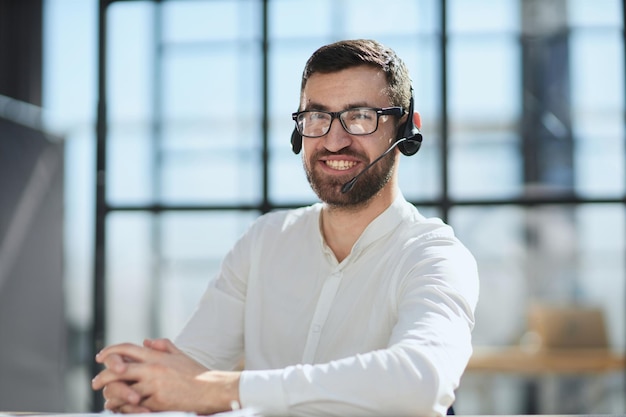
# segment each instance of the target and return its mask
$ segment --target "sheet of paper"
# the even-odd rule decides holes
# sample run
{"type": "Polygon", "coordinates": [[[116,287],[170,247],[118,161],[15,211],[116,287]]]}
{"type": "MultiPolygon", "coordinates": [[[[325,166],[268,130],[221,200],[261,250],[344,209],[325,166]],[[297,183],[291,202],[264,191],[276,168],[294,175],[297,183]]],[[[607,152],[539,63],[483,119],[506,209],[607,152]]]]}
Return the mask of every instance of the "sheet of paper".
{"type": "Polygon", "coordinates": [[[262,414],[256,410],[252,408],[244,408],[240,409],[230,411],[214,414],[214,416],[221,417],[262,417],[262,414]]]}
{"type": "MultiPolygon", "coordinates": [[[[30,416],[53,417],[105,417],[122,416],[108,411],[98,413],[53,413],[31,412],[12,412],[2,411],[0,413],[0,417],[26,417],[30,416]]],[[[260,413],[254,409],[250,408],[244,408],[242,409],[234,410],[215,414],[212,416],[221,417],[263,417],[260,413]]],[[[156,413],[126,414],[123,417],[198,417],[197,414],[184,412],[160,412],[156,413]]]]}

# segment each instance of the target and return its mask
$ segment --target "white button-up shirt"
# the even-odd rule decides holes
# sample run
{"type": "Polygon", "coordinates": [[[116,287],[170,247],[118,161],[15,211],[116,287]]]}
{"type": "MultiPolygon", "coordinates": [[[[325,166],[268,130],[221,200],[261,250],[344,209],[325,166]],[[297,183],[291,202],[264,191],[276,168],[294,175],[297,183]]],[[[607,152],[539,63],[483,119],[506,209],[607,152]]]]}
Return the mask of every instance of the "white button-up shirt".
{"type": "Polygon", "coordinates": [[[379,415],[430,415],[445,414],[471,354],[471,334],[478,295],[478,275],[474,258],[454,235],[452,229],[437,219],[426,219],[400,195],[393,204],[367,227],[345,259],[339,263],[324,241],[320,228],[321,204],[295,210],[273,212],[259,218],[226,256],[217,277],[211,281],[196,311],[175,342],[189,356],[211,369],[233,370],[243,357],[246,363],[240,382],[240,397],[243,407],[253,407],[268,415],[379,415]]]}

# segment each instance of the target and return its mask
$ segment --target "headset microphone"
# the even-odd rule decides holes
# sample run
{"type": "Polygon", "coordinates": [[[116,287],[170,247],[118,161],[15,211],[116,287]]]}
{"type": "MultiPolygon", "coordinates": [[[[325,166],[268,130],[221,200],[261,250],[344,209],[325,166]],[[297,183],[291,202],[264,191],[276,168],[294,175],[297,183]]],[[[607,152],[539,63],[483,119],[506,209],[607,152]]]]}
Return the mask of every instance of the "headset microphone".
{"type": "Polygon", "coordinates": [[[405,141],[410,140],[407,138],[403,138],[396,141],[383,153],[372,162],[369,164],[353,178],[342,186],[341,191],[342,193],[346,193],[350,191],[360,176],[364,174],[368,170],[375,164],[390,152],[397,146],[400,144],[405,143],[405,141]]]}

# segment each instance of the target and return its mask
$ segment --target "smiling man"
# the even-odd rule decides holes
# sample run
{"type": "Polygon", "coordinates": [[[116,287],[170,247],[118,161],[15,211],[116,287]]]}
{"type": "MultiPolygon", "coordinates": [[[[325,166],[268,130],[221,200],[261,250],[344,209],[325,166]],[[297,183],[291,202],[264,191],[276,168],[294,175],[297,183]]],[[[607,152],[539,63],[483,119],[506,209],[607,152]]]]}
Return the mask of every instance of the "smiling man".
{"type": "Polygon", "coordinates": [[[270,213],[257,219],[226,256],[216,277],[211,280],[198,308],[174,342],[164,339],[144,341],[144,346],[124,344],[107,347],[95,358],[106,367],[92,382],[93,389],[103,389],[107,409],[122,412],[138,412],[176,410],[208,414],[240,406],[256,408],[266,415],[351,415],[432,416],[446,414],[471,353],[471,337],[478,294],[478,277],[474,258],[441,220],[424,218],[415,207],[405,200],[399,188],[397,168],[402,154],[413,155],[421,146],[420,117],[414,110],[409,73],[394,51],[372,40],[348,40],[320,47],[309,59],[303,73],[299,111],[292,115],[296,125],[291,141],[294,153],[300,153],[308,181],[322,202],[307,207],[270,213]],[[244,371],[235,371],[243,359],[244,371]]]}

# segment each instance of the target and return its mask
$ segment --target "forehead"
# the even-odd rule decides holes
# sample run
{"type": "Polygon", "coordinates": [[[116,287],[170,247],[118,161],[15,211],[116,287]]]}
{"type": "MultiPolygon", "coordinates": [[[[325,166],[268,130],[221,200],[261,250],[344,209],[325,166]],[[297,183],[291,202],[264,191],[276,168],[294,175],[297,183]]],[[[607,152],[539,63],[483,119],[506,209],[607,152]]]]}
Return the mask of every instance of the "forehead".
{"type": "Polygon", "coordinates": [[[379,69],[368,66],[360,66],[329,73],[314,73],[308,80],[302,93],[301,102],[302,107],[306,108],[312,105],[318,105],[326,107],[330,110],[340,110],[355,105],[365,105],[375,107],[385,107],[390,105],[388,93],[388,86],[384,72],[379,69]]]}

